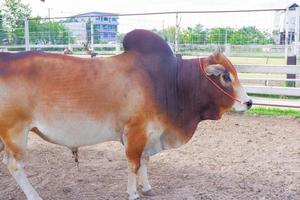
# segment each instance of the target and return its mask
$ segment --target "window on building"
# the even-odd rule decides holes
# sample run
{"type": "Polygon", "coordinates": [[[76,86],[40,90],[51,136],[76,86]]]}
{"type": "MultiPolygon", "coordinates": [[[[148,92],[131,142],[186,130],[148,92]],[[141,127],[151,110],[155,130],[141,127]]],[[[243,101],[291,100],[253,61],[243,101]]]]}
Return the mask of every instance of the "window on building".
{"type": "Polygon", "coordinates": [[[111,39],[114,39],[116,34],[115,33],[111,33],[110,36],[111,39]]]}
{"type": "Polygon", "coordinates": [[[108,18],[106,17],[104,17],[104,21],[108,21],[108,18]]]}

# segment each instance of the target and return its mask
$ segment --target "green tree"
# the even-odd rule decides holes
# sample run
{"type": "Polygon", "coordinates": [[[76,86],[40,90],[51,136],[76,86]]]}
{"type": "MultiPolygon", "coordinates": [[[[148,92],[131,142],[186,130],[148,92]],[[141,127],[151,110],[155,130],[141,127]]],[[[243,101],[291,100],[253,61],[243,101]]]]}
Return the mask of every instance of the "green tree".
{"type": "Polygon", "coordinates": [[[208,42],[214,44],[226,44],[230,40],[232,33],[233,35],[234,30],[231,28],[224,28],[218,27],[220,28],[213,28],[209,29],[208,34],[208,42]]]}
{"type": "Polygon", "coordinates": [[[242,45],[247,44],[271,44],[273,43],[273,39],[271,34],[264,31],[262,31],[258,29],[254,26],[246,26],[248,27],[243,27],[239,29],[234,31],[229,39],[229,43],[234,44],[238,44],[242,45]]]}
{"type": "Polygon", "coordinates": [[[31,14],[31,10],[29,5],[25,4],[22,3],[21,0],[4,0],[4,2],[2,6],[1,7],[3,19],[3,26],[7,32],[8,33],[10,42],[11,42],[15,44],[20,44],[24,43],[24,19],[29,17],[31,14]]]}
{"type": "Polygon", "coordinates": [[[44,20],[39,17],[37,18],[29,21],[30,33],[30,43],[39,44],[63,44],[74,43],[75,39],[70,36],[68,31],[65,27],[63,23],[64,22],[54,21],[44,20]]]}
{"type": "MultiPolygon", "coordinates": [[[[185,29],[180,29],[178,36],[179,42],[181,44],[228,44],[240,45],[251,44],[272,44],[274,43],[272,35],[269,33],[258,29],[254,26],[243,27],[239,29],[235,29],[228,27],[225,28],[219,27],[209,29],[205,29],[200,23],[194,27],[189,27],[185,29]]],[[[157,30],[155,29],[151,30],[161,35],[166,41],[173,43],[175,42],[175,38],[176,28],[172,26],[162,30],[157,30]]]]}
{"type": "Polygon", "coordinates": [[[3,26],[3,19],[2,10],[0,10],[0,45],[4,45],[7,41],[7,34],[3,26]]]}
{"type": "Polygon", "coordinates": [[[196,25],[196,26],[192,28],[193,27],[188,27],[187,29],[183,29],[179,36],[179,42],[181,43],[198,44],[205,44],[207,41],[207,30],[204,29],[203,25],[199,24],[196,25]]]}
{"type": "Polygon", "coordinates": [[[124,33],[118,33],[117,36],[117,42],[122,43],[124,39],[125,35],[124,33]]]}
{"type": "MultiPolygon", "coordinates": [[[[28,4],[24,4],[19,0],[4,0],[4,1],[0,9],[0,18],[2,15],[2,28],[1,30],[1,23],[0,25],[0,34],[7,38],[8,43],[13,44],[25,44],[25,37],[24,39],[25,32],[25,27],[24,20],[31,17],[31,9],[28,4]],[[5,32],[1,32],[2,29],[6,31],[5,32]]],[[[74,42],[74,38],[69,38],[69,32],[64,26],[63,22],[57,21],[42,20],[40,17],[38,17],[29,21],[30,43],[35,44],[68,44],[68,42],[74,42]]]]}
{"type": "Polygon", "coordinates": [[[175,41],[176,28],[175,26],[171,26],[169,27],[158,31],[158,34],[166,40],[167,42],[174,43],[175,41]]]}
{"type": "Polygon", "coordinates": [[[0,10],[0,34],[2,30],[3,31],[4,30],[3,25],[3,19],[2,10],[0,10]]]}

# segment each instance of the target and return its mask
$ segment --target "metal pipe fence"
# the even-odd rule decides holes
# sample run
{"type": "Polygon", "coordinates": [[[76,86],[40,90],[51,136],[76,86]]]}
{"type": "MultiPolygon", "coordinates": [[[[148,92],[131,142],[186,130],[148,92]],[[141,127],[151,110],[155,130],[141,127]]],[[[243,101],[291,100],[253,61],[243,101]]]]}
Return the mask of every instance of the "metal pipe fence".
{"type": "Polygon", "coordinates": [[[102,52],[114,54],[122,50],[121,43],[125,33],[137,28],[141,28],[151,30],[159,34],[168,42],[175,52],[181,53],[185,55],[206,55],[212,52],[216,46],[223,46],[225,53],[229,56],[241,56],[284,57],[285,53],[294,51],[298,52],[298,46],[286,39],[284,43],[277,42],[275,37],[280,37],[280,33],[269,28],[265,29],[259,26],[274,19],[274,14],[280,12],[284,15],[289,11],[286,9],[263,9],[261,10],[241,10],[207,11],[185,11],[150,13],[135,13],[123,14],[101,13],[91,13],[88,15],[80,15],[67,17],[51,18],[37,18],[25,19],[23,22],[17,23],[21,25],[12,31],[0,27],[0,49],[8,51],[31,50],[39,50],[61,52],[65,49],[69,49],[76,53],[84,53],[87,48],[100,53],[102,52]],[[252,20],[252,16],[261,14],[264,16],[270,16],[261,19],[259,25],[257,20],[252,20]],[[223,26],[213,26],[222,19],[223,26]],[[238,24],[241,18],[244,20],[242,24],[238,24]]]}

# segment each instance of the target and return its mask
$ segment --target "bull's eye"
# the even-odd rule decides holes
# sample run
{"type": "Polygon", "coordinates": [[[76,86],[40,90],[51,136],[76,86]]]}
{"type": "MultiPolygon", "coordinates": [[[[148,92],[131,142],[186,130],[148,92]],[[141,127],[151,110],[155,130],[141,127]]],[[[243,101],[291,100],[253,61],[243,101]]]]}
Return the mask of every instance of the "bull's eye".
{"type": "Polygon", "coordinates": [[[231,80],[230,74],[228,72],[226,73],[225,73],[222,75],[225,82],[230,82],[231,80]]]}

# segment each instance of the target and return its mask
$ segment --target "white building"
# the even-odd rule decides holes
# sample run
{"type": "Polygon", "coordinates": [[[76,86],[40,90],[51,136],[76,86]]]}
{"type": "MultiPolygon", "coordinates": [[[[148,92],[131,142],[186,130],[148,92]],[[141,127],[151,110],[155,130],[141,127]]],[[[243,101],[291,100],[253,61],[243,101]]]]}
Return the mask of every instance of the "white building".
{"type": "Polygon", "coordinates": [[[294,40],[295,42],[295,32],[296,12],[296,8],[299,7],[296,3],[294,3],[288,7],[288,11],[286,16],[285,15],[285,12],[280,11],[280,12],[275,13],[274,20],[274,35],[273,33],[274,40],[276,44],[285,44],[285,16],[287,19],[288,23],[287,32],[288,30],[288,43],[291,44],[294,40]]]}
{"type": "Polygon", "coordinates": [[[84,42],[84,43],[87,42],[90,36],[88,36],[87,29],[89,27],[86,27],[88,20],[92,20],[93,29],[94,33],[93,37],[94,43],[99,43],[103,42],[116,41],[117,39],[118,25],[119,25],[118,20],[118,14],[114,13],[94,12],[87,12],[89,13],[85,13],[72,16],[67,20],[64,23],[66,28],[68,28],[71,36],[76,37],[76,43],[80,44],[84,42]]]}
{"type": "Polygon", "coordinates": [[[76,22],[72,22],[64,23],[64,25],[69,31],[71,37],[75,37],[76,39],[76,43],[79,44],[85,43],[87,40],[86,23],[85,21],[80,21],[76,22]]]}

